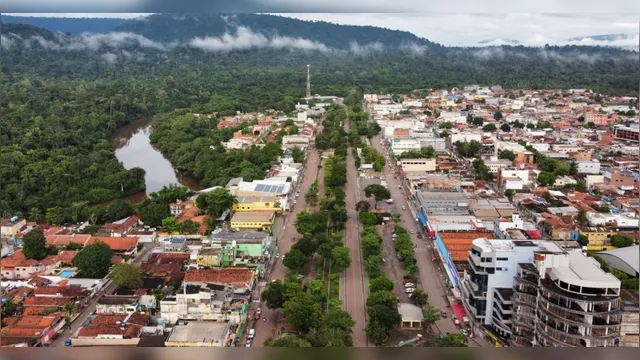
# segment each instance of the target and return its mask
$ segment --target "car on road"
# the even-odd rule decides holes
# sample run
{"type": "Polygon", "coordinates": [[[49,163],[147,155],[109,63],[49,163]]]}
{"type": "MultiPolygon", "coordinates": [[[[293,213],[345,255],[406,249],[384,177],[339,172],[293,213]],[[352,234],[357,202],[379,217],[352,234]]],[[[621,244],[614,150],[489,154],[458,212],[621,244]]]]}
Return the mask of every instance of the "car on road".
{"type": "Polygon", "coordinates": [[[252,341],[255,336],[255,328],[254,330],[253,328],[249,330],[248,337],[247,336],[248,342],[252,341]]]}
{"type": "Polygon", "coordinates": [[[416,285],[410,282],[408,282],[404,284],[405,288],[414,288],[415,286],[416,285]]]}
{"type": "Polygon", "coordinates": [[[402,210],[406,210],[406,206],[402,206],[402,210]]]}
{"type": "Polygon", "coordinates": [[[399,190],[400,189],[402,188],[400,184],[397,185],[399,190]]]}
{"type": "Polygon", "coordinates": [[[408,288],[406,288],[405,291],[405,293],[409,294],[414,293],[412,292],[416,289],[412,287],[408,288]]]}
{"type": "Polygon", "coordinates": [[[285,255],[282,256],[282,261],[284,261],[285,257],[285,255]]]}
{"type": "Polygon", "coordinates": [[[444,310],[442,310],[440,311],[441,317],[446,318],[448,315],[446,311],[444,310]]]}
{"type": "Polygon", "coordinates": [[[465,336],[468,336],[469,334],[469,332],[465,329],[460,329],[460,333],[465,336]]]}
{"type": "Polygon", "coordinates": [[[414,234],[414,231],[412,230],[410,230],[410,234],[414,234]]]}
{"type": "Polygon", "coordinates": [[[252,346],[252,341],[250,340],[249,339],[246,343],[245,347],[249,348],[250,347],[252,346]]]}
{"type": "Polygon", "coordinates": [[[281,256],[280,255],[278,252],[276,255],[276,259],[277,259],[281,256]]]}

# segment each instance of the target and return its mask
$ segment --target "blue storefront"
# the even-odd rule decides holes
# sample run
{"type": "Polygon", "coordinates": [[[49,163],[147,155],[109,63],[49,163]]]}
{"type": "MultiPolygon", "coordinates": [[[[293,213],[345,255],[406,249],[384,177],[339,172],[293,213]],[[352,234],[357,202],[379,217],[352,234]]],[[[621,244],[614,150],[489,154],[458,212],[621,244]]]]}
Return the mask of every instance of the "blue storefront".
{"type": "Polygon", "coordinates": [[[444,264],[445,270],[451,282],[455,287],[459,287],[460,283],[459,275],[457,270],[441,238],[437,230],[435,232],[435,240],[436,248],[444,264]]]}

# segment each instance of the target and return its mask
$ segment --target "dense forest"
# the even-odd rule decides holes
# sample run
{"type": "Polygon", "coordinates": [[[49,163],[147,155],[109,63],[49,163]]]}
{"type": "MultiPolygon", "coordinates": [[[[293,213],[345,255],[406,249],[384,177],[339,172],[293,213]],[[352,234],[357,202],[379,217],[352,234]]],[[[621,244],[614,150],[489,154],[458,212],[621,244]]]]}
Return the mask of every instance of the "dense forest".
{"type": "MultiPolygon", "coordinates": [[[[201,180],[204,186],[222,184],[234,176],[258,177],[275,157],[277,152],[255,150],[224,156],[218,151],[196,153],[195,149],[217,144],[230,136],[229,132],[207,131],[216,124],[188,116],[188,112],[246,112],[271,108],[287,110],[304,94],[306,64],[312,64],[312,93],[346,96],[354,86],[362,92],[400,93],[425,88],[445,88],[472,83],[501,85],[506,88],[588,88],[612,94],[636,94],[639,80],[637,52],[595,47],[564,47],[526,48],[521,46],[477,49],[447,48],[405,32],[369,27],[343,26],[320,22],[308,22],[274,16],[245,14],[234,16],[213,16],[205,22],[167,15],[158,15],[144,21],[126,21],[116,29],[122,32],[76,36],[53,32],[31,25],[2,23],[2,61],[0,70],[0,214],[44,214],[48,208],[81,202],[96,203],[144,191],[144,172],[140,169],[125,170],[115,157],[109,138],[117,128],[141,117],[156,115],[152,139],[162,151],[167,152],[178,169],[185,170],[201,180]],[[195,36],[219,36],[243,25],[263,37],[252,38],[267,42],[277,35],[280,40],[268,46],[209,52],[190,46],[189,39],[195,36]],[[367,54],[351,50],[352,42],[364,45],[376,42],[382,46],[367,54]],[[297,45],[310,43],[316,47],[305,50],[297,45]],[[415,48],[402,48],[411,43],[415,48]]],[[[239,41],[231,36],[227,42],[239,41]]]]}

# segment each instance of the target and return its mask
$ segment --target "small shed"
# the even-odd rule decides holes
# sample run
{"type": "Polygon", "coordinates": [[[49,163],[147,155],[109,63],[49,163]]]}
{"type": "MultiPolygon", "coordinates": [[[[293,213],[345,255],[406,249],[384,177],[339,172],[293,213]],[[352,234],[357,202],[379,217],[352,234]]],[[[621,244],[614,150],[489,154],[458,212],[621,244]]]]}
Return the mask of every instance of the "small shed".
{"type": "Polygon", "coordinates": [[[415,305],[408,303],[400,303],[398,306],[398,311],[401,317],[402,321],[402,328],[412,328],[414,329],[423,327],[423,320],[424,316],[421,308],[415,305]]]}

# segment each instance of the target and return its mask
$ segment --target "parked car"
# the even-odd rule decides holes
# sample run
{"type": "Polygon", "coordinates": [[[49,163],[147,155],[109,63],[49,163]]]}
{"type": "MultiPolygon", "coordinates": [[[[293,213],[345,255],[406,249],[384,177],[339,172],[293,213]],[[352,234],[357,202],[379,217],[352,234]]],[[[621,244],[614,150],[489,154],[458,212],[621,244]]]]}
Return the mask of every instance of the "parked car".
{"type": "Polygon", "coordinates": [[[248,348],[252,346],[252,341],[250,340],[248,341],[247,342],[245,346],[246,347],[248,348]]]}
{"type": "Polygon", "coordinates": [[[249,330],[248,336],[247,339],[248,337],[248,342],[250,342],[255,336],[255,328],[254,330],[253,328],[249,330]]]}
{"type": "Polygon", "coordinates": [[[444,310],[442,310],[440,311],[441,317],[446,318],[448,315],[446,311],[444,310]]]}
{"type": "Polygon", "coordinates": [[[410,230],[410,234],[414,234],[414,231],[412,230],[410,230]]]}
{"type": "Polygon", "coordinates": [[[415,286],[416,285],[410,282],[408,282],[404,284],[405,288],[414,288],[415,286]]]}
{"type": "Polygon", "coordinates": [[[276,255],[277,260],[279,258],[280,256],[280,255],[278,252],[276,255]]]}
{"type": "Polygon", "coordinates": [[[406,210],[406,206],[402,206],[402,210],[406,210]]]}
{"type": "Polygon", "coordinates": [[[465,329],[460,329],[460,333],[465,336],[468,336],[469,334],[469,332],[465,329]]]}
{"type": "Polygon", "coordinates": [[[409,294],[414,293],[412,292],[416,289],[412,287],[408,288],[406,288],[405,291],[405,293],[409,294]]]}

